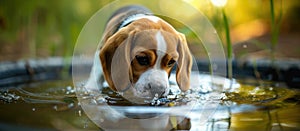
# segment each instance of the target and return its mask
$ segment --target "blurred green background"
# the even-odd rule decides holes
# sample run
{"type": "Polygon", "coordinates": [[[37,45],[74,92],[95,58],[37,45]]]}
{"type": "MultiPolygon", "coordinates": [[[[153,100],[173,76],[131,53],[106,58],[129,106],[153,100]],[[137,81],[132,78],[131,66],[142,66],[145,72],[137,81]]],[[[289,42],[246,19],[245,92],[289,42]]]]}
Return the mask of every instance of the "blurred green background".
{"type": "MultiPolygon", "coordinates": [[[[104,6],[114,0],[25,0],[0,0],[0,61],[6,61],[35,58],[42,58],[55,56],[68,57],[72,56],[74,45],[79,34],[84,25],[93,14],[104,6]]],[[[229,0],[224,8],[229,20],[231,39],[233,44],[235,57],[240,58],[248,57],[250,54],[255,53],[255,56],[263,56],[269,52],[265,50],[269,48],[270,40],[270,0],[229,0]]],[[[300,18],[300,0],[275,0],[275,17],[280,27],[279,41],[277,46],[277,57],[290,58],[294,58],[298,59],[300,55],[300,48],[299,44],[300,28],[299,24],[300,18]],[[282,12],[282,18],[279,17],[282,12]]],[[[224,31],[221,10],[213,5],[210,0],[184,0],[203,12],[213,24],[221,37],[221,40],[225,43],[224,31]]],[[[196,44],[191,41],[191,45],[196,44]]],[[[183,28],[178,30],[184,31],[183,28]]],[[[176,7],[171,7],[175,9],[176,7]]]]}

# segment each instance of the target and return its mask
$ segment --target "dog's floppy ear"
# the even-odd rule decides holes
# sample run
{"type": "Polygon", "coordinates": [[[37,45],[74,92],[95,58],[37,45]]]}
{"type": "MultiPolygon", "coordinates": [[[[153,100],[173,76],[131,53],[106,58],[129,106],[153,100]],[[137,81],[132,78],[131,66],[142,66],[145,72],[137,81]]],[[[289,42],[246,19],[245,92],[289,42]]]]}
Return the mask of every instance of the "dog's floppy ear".
{"type": "Polygon", "coordinates": [[[178,33],[179,37],[179,42],[177,48],[177,50],[179,54],[179,58],[177,64],[178,64],[176,72],[176,77],[177,83],[179,87],[182,91],[187,91],[190,87],[190,77],[192,66],[192,57],[187,44],[186,39],[184,34],[178,33]]]}
{"type": "Polygon", "coordinates": [[[101,48],[99,57],[100,57],[101,62],[104,75],[105,78],[111,89],[115,90],[116,91],[123,91],[128,88],[128,87],[130,83],[129,79],[130,65],[130,51],[132,35],[133,31],[129,33],[125,27],[113,35],[105,42],[103,47],[101,48]]]}

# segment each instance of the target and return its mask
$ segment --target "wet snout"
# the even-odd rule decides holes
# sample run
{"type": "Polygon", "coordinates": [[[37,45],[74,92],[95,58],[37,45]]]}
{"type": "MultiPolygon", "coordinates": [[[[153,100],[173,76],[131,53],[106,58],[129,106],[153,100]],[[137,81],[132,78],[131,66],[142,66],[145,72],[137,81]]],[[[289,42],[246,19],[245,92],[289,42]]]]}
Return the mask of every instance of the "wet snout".
{"type": "Polygon", "coordinates": [[[168,76],[166,72],[162,70],[160,70],[152,69],[147,71],[142,75],[141,76],[135,85],[135,91],[136,89],[135,95],[139,97],[149,98],[153,98],[155,96],[159,97],[168,95],[169,89],[168,76]]]}
{"type": "Polygon", "coordinates": [[[156,97],[166,96],[168,94],[166,94],[168,90],[168,85],[165,83],[150,83],[145,87],[147,91],[148,90],[149,90],[151,94],[151,97],[157,96],[156,97]]]}

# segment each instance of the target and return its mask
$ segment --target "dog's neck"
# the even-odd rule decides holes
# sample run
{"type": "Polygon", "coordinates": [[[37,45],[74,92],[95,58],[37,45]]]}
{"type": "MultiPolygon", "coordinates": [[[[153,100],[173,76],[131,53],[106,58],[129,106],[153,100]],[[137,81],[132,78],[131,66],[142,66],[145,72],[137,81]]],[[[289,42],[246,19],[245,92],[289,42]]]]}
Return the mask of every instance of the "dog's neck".
{"type": "Polygon", "coordinates": [[[144,18],[146,18],[156,23],[159,21],[157,20],[161,20],[157,17],[152,15],[146,14],[134,14],[136,15],[132,15],[128,17],[122,22],[117,30],[119,30],[124,27],[125,27],[131,23],[137,20],[144,18]]]}
{"type": "Polygon", "coordinates": [[[126,18],[121,24],[118,29],[119,30],[124,27],[128,25],[134,21],[135,21],[139,19],[142,19],[140,18],[147,16],[144,14],[134,14],[136,15],[132,15],[126,18]]]}

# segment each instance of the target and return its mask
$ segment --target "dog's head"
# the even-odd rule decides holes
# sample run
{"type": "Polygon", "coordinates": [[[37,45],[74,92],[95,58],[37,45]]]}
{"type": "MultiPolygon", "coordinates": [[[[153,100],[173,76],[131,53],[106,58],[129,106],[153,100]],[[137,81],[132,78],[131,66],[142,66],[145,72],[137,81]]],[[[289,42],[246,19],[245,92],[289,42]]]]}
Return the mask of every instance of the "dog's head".
{"type": "Polygon", "coordinates": [[[122,28],[105,40],[102,48],[101,48],[99,57],[101,61],[103,71],[105,78],[111,89],[121,92],[126,91],[130,89],[136,97],[143,98],[152,98],[156,95],[161,96],[166,96],[169,91],[169,83],[168,79],[172,69],[177,64],[176,75],[177,84],[183,92],[184,91],[188,90],[190,85],[190,75],[192,63],[191,55],[184,35],[176,31],[170,24],[155,16],[147,16],[147,17],[139,19],[122,28]]]}

